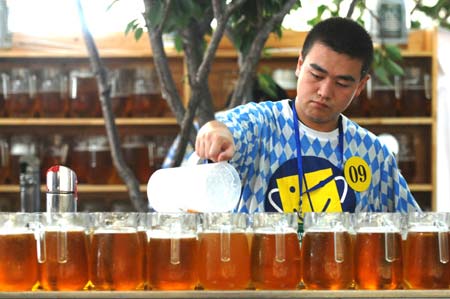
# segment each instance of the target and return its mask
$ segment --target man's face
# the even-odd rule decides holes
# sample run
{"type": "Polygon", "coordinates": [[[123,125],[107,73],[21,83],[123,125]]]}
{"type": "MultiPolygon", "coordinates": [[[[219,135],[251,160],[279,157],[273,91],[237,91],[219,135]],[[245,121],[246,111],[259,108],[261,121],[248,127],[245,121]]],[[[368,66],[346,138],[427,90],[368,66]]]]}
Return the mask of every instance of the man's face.
{"type": "Polygon", "coordinates": [[[298,76],[297,85],[297,92],[296,107],[298,115],[301,121],[309,127],[319,131],[331,131],[337,127],[337,121],[341,112],[345,110],[355,96],[359,95],[363,89],[365,84],[369,77],[360,78],[362,62],[356,58],[352,58],[347,55],[338,53],[320,43],[315,43],[304,60],[301,56],[297,64],[296,75],[298,76]]]}

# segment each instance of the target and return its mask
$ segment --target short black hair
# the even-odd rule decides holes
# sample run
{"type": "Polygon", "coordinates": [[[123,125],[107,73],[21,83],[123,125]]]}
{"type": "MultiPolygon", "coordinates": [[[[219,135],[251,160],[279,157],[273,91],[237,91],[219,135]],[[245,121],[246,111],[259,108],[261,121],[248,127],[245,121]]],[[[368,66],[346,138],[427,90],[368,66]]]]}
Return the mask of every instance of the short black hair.
{"type": "Polygon", "coordinates": [[[313,27],[307,35],[301,52],[303,59],[305,59],[311,49],[316,42],[322,43],[324,45],[339,53],[348,55],[348,56],[362,60],[361,79],[369,72],[374,56],[373,42],[368,32],[360,25],[356,22],[348,18],[337,17],[333,17],[320,22],[313,27]]]}

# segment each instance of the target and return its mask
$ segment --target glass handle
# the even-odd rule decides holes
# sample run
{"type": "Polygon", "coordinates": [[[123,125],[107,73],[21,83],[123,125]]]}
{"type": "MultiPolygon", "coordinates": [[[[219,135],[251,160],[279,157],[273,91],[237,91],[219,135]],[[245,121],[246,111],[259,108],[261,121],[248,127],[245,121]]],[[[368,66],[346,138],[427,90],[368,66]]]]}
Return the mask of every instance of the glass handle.
{"type": "Polygon", "coordinates": [[[424,85],[425,97],[427,100],[431,100],[431,78],[429,74],[424,74],[424,85]]]}
{"type": "Polygon", "coordinates": [[[33,75],[28,78],[29,83],[29,94],[30,98],[34,97],[35,93],[36,95],[37,87],[37,79],[35,75],[33,75]]]}
{"type": "Polygon", "coordinates": [[[231,251],[230,236],[231,230],[229,226],[222,226],[220,230],[220,243],[221,261],[224,262],[229,262],[231,259],[231,251]]]}
{"type": "Polygon", "coordinates": [[[176,265],[180,263],[180,239],[178,238],[171,238],[170,241],[170,262],[171,264],[176,265]]]}
{"type": "Polygon", "coordinates": [[[10,77],[6,74],[2,74],[2,86],[4,98],[6,99],[8,98],[8,94],[9,90],[8,89],[10,77]]]}
{"type": "Polygon", "coordinates": [[[37,257],[38,263],[44,263],[46,260],[46,251],[45,234],[45,230],[41,223],[37,223],[32,226],[33,228],[33,232],[35,237],[36,243],[37,257]]]}
{"type": "Polygon", "coordinates": [[[366,89],[367,97],[368,99],[372,99],[373,95],[372,83],[372,79],[369,79],[366,84],[366,89]]]}
{"type": "Polygon", "coordinates": [[[77,95],[77,77],[72,77],[70,81],[71,86],[70,90],[70,92],[71,90],[70,95],[72,99],[76,99],[77,95]]]}
{"type": "Polygon", "coordinates": [[[337,263],[341,263],[344,262],[344,233],[340,232],[334,232],[334,254],[335,260],[337,263]]]}
{"type": "Polygon", "coordinates": [[[438,232],[438,238],[439,254],[440,262],[444,264],[448,263],[449,259],[449,255],[448,238],[448,232],[438,232]]]}
{"type": "Polygon", "coordinates": [[[394,85],[395,97],[397,100],[401,98],[401,83],[400,76],[395,76],[394,79],[394,85]]]}
{"type": "Polygon", "coordinates": [[[56,240],[57,244],[57,251],[58,263],[66,263],[68,259],[67,240],[67,231],[63,228],[61,227],[57,232],[56,240]]]}
{"type": "Polygon", "coordinates": [[[385,233],[384,235],[385,241],[385,260],[390,263],[396,260],[398,256],[396,248],[396,243],[395,234],[393,233],[385,233]]]}
{"type": "Polygon", "coordinates": [[[286,258],[285,239],[285,234],[281,232],[279,232],[275,234],[275,258],[276,262],[280,263],[285,262],[286,258]]]}

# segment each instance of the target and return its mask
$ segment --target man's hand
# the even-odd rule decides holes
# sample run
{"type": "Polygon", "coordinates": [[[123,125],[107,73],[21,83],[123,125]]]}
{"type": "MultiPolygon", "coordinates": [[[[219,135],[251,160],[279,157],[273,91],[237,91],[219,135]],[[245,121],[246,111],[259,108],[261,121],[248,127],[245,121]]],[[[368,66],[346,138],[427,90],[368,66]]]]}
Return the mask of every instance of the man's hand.
{"type": "Polygon", "coordinates": [[[195,147],[195,151],[199,157],[205,159],[209,159],[215,162],[224,161],[230,160],[233,156],[235,152],[235,146],[234,142],[233,137],[229,129],[222,123],[218,121],[214,120],[207,123],[201,127],[197,135],[195,147]]]}

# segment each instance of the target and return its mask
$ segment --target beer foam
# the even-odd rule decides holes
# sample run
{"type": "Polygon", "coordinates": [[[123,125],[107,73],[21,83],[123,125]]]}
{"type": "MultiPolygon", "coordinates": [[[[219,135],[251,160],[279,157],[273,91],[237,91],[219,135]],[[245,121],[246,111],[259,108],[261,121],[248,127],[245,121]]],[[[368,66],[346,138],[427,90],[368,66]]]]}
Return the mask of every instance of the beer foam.
{"type": "Polygon", "coordinates": [[[45,229],[46,232],[62,232],[60,231],[69,232],[78,232],[87,230],[84,227],[80,226],[63,226],[65,227],[57,226],[46,226],[45,229]]]}
{"type": "Polygon", "coordinates": [[[448,232],[448,229],[444,229],[444,227],[438,227],[431,225],[427,226],[418,226],[410,227],[408,230],[408,232],[448,232]]]}
{"type": "Polygon", "coordinates": [[[349,232],[348,230],[342,227],[327,228],[323,228],[317,227],[319,228],[311,228],[305,229],[305,233],[330,233],[345,232],[349,232]]]}
{"type": "Polygon", "coordinates": [[[288,227],[283,228],[283,230],[276,230],[275,228],[271,227],[265,227],[263,228],[256,228],[254,231],[254,233],[263,234],[272,234],[270,235],[280,234],[297,233],[297,232],[294,228],[288,227]]]}
{"type": "Polygon", "coordinates": [[[115,228],[101,228],[95,229],[94,234],[116,234],[133,233],[137,233],[137,229],[132,227],[117,227],[115,228]]]}
{"type": "Polygon", "coordinates": [[[362,227],[357,230],[357,233],[400,233],[400,231],[398,228],[392,227],[386,226],[388,227],[379,226],[375,226],[373,227],[362,227]]]}
{"type": "Polygon", "coordinates": [[[0,235],[20,235],[29,234],[33,234],[33,230],[32,232],[30,229],[18,227],[19,228],[12,228],[4,229],[0,229],[0,235]]]}
{"type": "Polygon", "coordinates": [[[151,240],[151,238],[158,239],[170,239],[174,238],[181,239],[188,239],[197,238],[196,234],[188,232],[184,232],[176,234],[172,232],[160,230],[151,230],[149,231],[148,232],[148,236],[151,240]]]}

